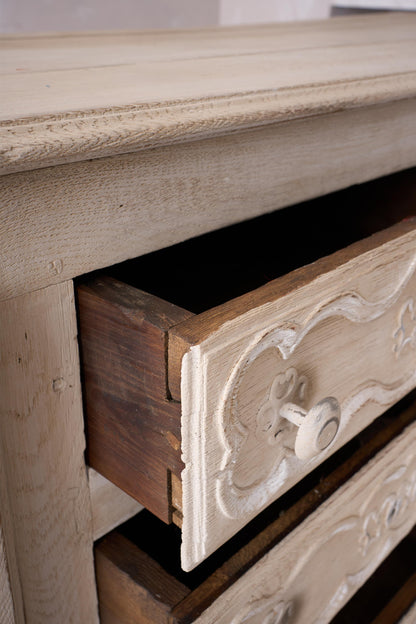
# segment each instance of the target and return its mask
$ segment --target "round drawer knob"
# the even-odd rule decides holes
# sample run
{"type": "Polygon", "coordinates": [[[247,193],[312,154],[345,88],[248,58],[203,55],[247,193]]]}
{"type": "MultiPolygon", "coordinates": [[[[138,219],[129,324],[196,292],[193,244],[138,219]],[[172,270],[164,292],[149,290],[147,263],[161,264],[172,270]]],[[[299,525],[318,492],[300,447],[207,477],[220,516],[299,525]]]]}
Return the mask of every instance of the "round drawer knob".
{"type": "Polygon", "coordinates": [[[280,409],[280,415],[294,424],[299,428],[296,438],[294,450],[298,458],[304,460],[310,459],[318,454],[329,446],[335,438],[339,428],[341,413],[339,402],[333,397],[328,397],[321,400],[308,411],[307,411],[295,404],[288,402],[283,404],[280,409]]]}

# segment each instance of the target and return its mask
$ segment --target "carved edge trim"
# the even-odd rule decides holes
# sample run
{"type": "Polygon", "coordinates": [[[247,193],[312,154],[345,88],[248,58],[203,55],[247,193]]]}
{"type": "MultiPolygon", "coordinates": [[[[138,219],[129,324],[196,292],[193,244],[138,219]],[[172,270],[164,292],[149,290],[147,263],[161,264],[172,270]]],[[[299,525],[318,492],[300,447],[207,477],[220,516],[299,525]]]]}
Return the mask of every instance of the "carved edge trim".
{"type": "Polygon", "coordinates": [[[65,113],[58,118],[47,114],[39,118],[27,118],[0,123],[0,135],[4,150],[4,157],[0,175],[32,169],[35,158],[37,168],[94,158],[101,158],[184,142],[190,140],[211,138],[229,133],[271,124],[331,113],[357,108],[357,101],[365,101],[366,107],[395,102],[416,97],[416,72],[411,71],[326,84],[301,85],[295,88],[263,89],[256,92],[238,92],[223,96],[190,99],[179,102],[166,101],[158,106],[123,105],[108,109],[65,113]],[[185,120],[178,135],[177,115],[182,115],[185,120]],[[300,99],[308,103],[304,107],[294,106],[300,99]],[[45,144],[45,134],[49,150],[42,150],[45,144]],[[217,123],[219,117],[225,121],[222,125],[217,123]]]}
{"type": "Polygon", "coordinates": [[[187,405],[187,414],[192,414],[192,418],[181,418],[182,458],[185,467],[181,474],[182,483],[183,513],[181,553],[181,566],[184,571],[190,571],[207,557],[206,545],[207,541],[205,477],[206,473],[205,456],[206,440],[203,434],[204,428],[203,419],[204,415],[202,393],[195,392],[195,388],[204,383],[206,370],[202,365],[201,349],[199,345],[190,349],[182,359],[181,391],[182,403],[187,405]]]}

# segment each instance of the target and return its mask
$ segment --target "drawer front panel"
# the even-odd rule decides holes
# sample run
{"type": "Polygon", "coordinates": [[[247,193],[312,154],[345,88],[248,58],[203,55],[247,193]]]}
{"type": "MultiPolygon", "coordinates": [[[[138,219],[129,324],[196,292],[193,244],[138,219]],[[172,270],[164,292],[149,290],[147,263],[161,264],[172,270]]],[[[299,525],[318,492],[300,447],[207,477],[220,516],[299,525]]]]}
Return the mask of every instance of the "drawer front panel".
{"type": "Polygon", "coordinates": [[[219,597],[196,621],[200,624],[263,624],[267,622],[279,624],[327,624],[415,524],[416,516],[416,425],[412,426],[381,452],[292,532],[219,597]]]}
{"type": "MultiPolygon", "coordinates": [[[[381,242],[374,236],[366,248],[352,245],[349,258],[337,262],[338,253],[331,264],[325,259],[315,263],[313,280],[304,280],[305,268],[294,274],[291,288],[280,296],[278,279],[269,300],[230,319],[218,308],[216,326],[211,332],[202,329],[202,340],[190,340],[182,359],[181,381],[183,474],[183,522],[182,565],[188,571],[204,559],[274,500],[416,385],[416,238],[414,223],[396,225],[381,242]]],[[[201,332],[203,314],[172,330],[170,338],[170,356],[195,324],[201,332]]]]}

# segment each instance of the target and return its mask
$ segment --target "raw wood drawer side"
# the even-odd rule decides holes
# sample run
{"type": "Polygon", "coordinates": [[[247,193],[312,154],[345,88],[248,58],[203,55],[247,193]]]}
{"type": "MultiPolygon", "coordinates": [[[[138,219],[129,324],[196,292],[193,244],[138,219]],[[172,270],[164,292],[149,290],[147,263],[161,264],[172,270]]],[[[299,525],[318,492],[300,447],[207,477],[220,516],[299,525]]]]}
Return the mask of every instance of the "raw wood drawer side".
{"type": "Polygon", "coordinates": [[[179,476],[183,467],[180,456],[180,405],[176,402],[168,400],[166,372],[166,331],[169,326],[189,317],[189,313],[177,307],[111,279],[99,279],[79,287],[78,293],[81,345],[87,419],[88,449],[88,462],[99,472],[123,489],[166,522],[170,522],[170,470],[179,476]]]}

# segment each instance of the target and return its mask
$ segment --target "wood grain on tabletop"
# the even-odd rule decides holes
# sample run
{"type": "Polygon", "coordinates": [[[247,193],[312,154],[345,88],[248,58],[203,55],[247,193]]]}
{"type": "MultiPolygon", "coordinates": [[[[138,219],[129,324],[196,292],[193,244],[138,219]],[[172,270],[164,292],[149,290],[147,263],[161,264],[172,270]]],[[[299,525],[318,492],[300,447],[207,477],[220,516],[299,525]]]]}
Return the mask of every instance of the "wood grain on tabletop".
{"type": "Polygon", "coordinates": [[[103,277],[89,281],[78,288],[81,358],[85,389],[85,409],[88,438],[88,464],[140,501],[143,505],[166,522],[170,521],[170,470],[179,476],[183,467],[180,455],[180,404],[168,399],[166,372],[166,352],[167,328],[190,316],[189,312],[110,278],[103,277]]]}
{"type": "Polygon", "coordinates": [[[411,97],[416,94],[416,15],[390,15],[335,18],[319,22],[187,31],[67,34],[53,36],[3,36],[2,41],[2,79],[4,94],[0,114],[4,173],[54,164],[133,151],[152,146],[219,134],[238,129],[356,106],[367,105],[411,97]]]}
{"type": "MultiPolygon", "coordinates": [[[[253,529],[254,536],[247,543],[221,563],[210,562],[206,572],[195,571],[196,580],[181,574],[181,581],[172,576],[171,565],[166,569],[153,560],[151,574],[141,575],[139,562],[148,560],[148,556],[119,529],[106,536],[96,547],[98,590],[106,624],[137,622],[137,615],[157,598],[166,606],[154,615],[146,610],[150,622],[191,623],[201,618],[201,622],[232,621],[230,610],[244,609],[244,604],[251,601],[255,594],[261,603],[261,587],[267,596],[276,596],[271,608],[279,605],[281,590],[270,594],[268,583],[273,581],[277,586],[279,576],[286,584],[285,593],[296,592],[301,586],[308,592],[308,584],[316,575],[310,573],[308,559],[311,544],[315,546],[311,561],[321,551],[333,561],[333,548],[345,551],[342,530],[339,544],[332,542],[326,544],[330,525],[336,529],[338,517],[347,517],[351,522],[361,500],[370,499],[379,489],[383,499],[385,473],[390,474],[390,465],[398,462],[406,456],[406,435],[415,436],[415,407],[413,403],[389,419],[388,423],[364,438],[353,453],[339,462],[317,483],[313,482],[281,514],[271,512],[272,521],[261,530],[253,529]],[[299,584],[288,581],[287,570],[297,570],[299,584]],[[161,593],[166,587],[170,588],[168,600],[161,593]],[[131,600],[122,599],[128,589],[131,600]],[[308,536],[313,533],[314,539],[309,545],[308,536]],[[307,582],[303,584],[302,579],[306,574],[307,582]]],[[[301,590],[302,605],[308,610],[324,608],[333,597],[327,576],[322,573],[324,579],[314,597],[305,601],[301,590]]],[[[389,546],[391,550],[412,526],[410,510],[404,515],[403,532],[393,536],[389,546]]],[[[339,564],[334,574],[337,581],[350,571],[343,556],[336,558],[339,564]]],[[[354,545],[349,551],[356,565],[363,565],[358,548],[354,545]]],[[[375,568],[377,564],[377,548],[383,548],[381,543],[372,551],[370,567],[375,568]]],[[[356,588],[352,586],[342,595],[342,603],[346,602],[356,588]]],[[[140,534],[133,525],[132,530],[140,545],[140,534]]],[[[371,571],[366,567],[364,575],[367,579],[371,571]]],[[[300,622],[310,623],[307,615],[300,622]]]]}
{"type": "Polygon", "coordinates": [[[93,624],[98,621],[97,602],[94,580],[91,506],[84,457],[85,446],[73,287],[70,281],[2,303],[0,309],[1,392],[0,397],[1,462],[7,484],[8,504],[12,518],[6,539],[6,550],[11,545],[17,562],[19,587],[11,589],[18,600],[20,590],[26,624],[55,624],[59,622],[84,622],[93,624]]]}

